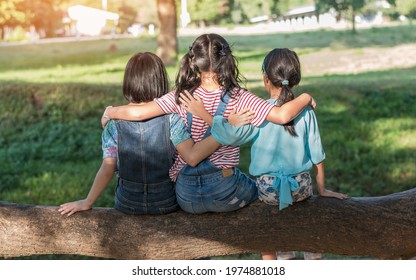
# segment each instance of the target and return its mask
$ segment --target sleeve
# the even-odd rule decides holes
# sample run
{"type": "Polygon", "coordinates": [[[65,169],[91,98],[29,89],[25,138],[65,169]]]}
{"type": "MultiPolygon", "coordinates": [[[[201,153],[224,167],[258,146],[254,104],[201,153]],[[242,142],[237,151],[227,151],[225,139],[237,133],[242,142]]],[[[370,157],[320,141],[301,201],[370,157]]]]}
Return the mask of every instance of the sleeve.
{"type": "Polygon", "coordinates": [[[171,140],[175,147],[184,141],[192,137],[185,123],[179,114],[170,114],[170,136],[171,140]]]}
{"type": "Polygon", "coordinates": [[[243,92],[239,98],[239,100],[237,106],[237,111],[239,111],[246,108],[249,108],[255,111],[255,116],[252,121],[251,124],[257,127],[259,127],[266,119],[266,118],[275,105],[257,96],[250,92],[243,92]]]}
{"type": "Polygon", "coordinates": [[[179,113],[179,106],[176,102],[175,99],[175,95],[173,91],[166,94],[159,98],[155,98],[154,100],[158,105],[166,114],[173,113],[179,113]]]}
{"type": "Polygon", "coordinates": [[[103,159],[106,158],[117,158],[118,154],[117,145],[118,147],[118,135],[115,123],[115,121],[111,120],[110,120],[105,127],[102,133],[102,143],[103,159]]]}
{"type": "Polygon", "coordinates": [[[211,131],[212,135],[216,141],[224,145],[239,146],[252,140],[255,138],[259,131],[259,128],[253,126],[249,124],[247,125],[237,127],[230,124],[228,122],[224,117],[220,116],[214,116],[213,123],[211,131]]]}
{"type": "Polygon", "coordinates": [[[310,156],[311,161],[315,164],[322,162],[325,158],[325,153],[321,141],[317,119],[313,110],[309,106],[306,110],[305,119],[308,134],[307,135],[308,142],[307,144],[310,156]]]}

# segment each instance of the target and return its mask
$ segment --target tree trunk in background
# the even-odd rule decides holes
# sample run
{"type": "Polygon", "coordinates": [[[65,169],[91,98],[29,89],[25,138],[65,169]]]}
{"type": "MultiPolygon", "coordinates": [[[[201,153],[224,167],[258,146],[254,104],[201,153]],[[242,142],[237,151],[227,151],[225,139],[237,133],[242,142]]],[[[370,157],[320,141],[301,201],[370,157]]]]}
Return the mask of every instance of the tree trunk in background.
{"type": "Polygon", "coordinates": [[[354,7],[352,7],[352,20],[351,18],[352,22],[352,33],[355,34],[356,32],[356,19],[355,21],[356,12],[354,7]]]}
{"type": "Polygon", "coordinates": [[[177,33],[177,22],[176,7],[175,0],[157,0],[157,9],[158,17],[160,25],[160,32],[157,39],[157,54],[162,60],[166,65],[175,65],[177,58],[178,54],[177,33]]]}
{"type": "Polygon", "coordinates": [[[416,256],[416,188],[407,191],[380,197],[352,198],[345,200],[317,197],[298,203],[279,212],[276,207],[270,206],[258,201],[240,210],[226,213],[211,213],[199,215],[190,214],[180,211],[164,215],[142,215],[138,216],[126,215],[109,208],[95,208],[90,211],[77,213],[71,217],[61,216],[56,207],[44,206],[23,205],[0,202],[0,257],[12,257],[42,254],[73,254],[118,259],[191,259],[204,257],[257,252],[262,251],[303,251],[355,256],[367,256],[383,259],[411,258],[416,256]]]}

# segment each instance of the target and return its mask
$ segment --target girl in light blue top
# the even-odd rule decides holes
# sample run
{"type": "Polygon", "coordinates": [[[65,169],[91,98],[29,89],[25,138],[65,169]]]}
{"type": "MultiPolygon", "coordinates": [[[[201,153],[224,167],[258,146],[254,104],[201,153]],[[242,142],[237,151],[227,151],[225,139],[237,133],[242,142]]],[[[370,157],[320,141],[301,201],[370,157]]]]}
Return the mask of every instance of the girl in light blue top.
{"type": "MultiPolygon", "coordinates": [[[[312,194],[312,180],[308,171],[315,166],[318,191],[320,196],[333,197],[340,199],[346,199],[346,195],[325,189],[324,176],[324,163],[325,155],[322,145],[316,117],[312,108],[308,107],[301,112],[294,120],[285,125],[279,125],[267,121],[257,128],[251,125],[235,126],[248,123],[253,113],[246,110],[229,116],[228,121],[222,117],[214,117],[212,128],[212,135],[220,143],[224,145],[240,145],[252,141],[251,154],[251,161],[249,169],[250,174],[257,177],[257,183],[259,194],[259,199],[268,204],[278,205],[281,210],[296,202],[309,198],[312,194]]],[[[292,87],[299,84],[301,79],[300,64],[297,54],[289,49],[274,49],[265,57],[262,68],[265,88],[270,95],[269,102],[280,106],[294,98],[292,87]]],[[[275,252],[262,252],[263,259],[275,259],[275,252]]],[[[188,106],[197,105],[197,102],[190,102],[188,106]]],[[[199,112],[196,107],[193,112],[199,112]]]]}

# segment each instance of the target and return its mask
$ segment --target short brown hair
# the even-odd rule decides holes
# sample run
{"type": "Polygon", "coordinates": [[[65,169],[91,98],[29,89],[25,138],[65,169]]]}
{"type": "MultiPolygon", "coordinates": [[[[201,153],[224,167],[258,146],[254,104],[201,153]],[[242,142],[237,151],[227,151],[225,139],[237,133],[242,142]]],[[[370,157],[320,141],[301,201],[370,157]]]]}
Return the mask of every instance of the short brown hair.
{"type": "Polygon", "coordinates": [[[168,78],[165,66],[159,57],[153,53],[147,52],[142,53],[140,52],[132,56],[129,60],[126,66],[123,83],[123,95],[129,102],[136,103],[148,102],[154,99],[162,96],[168,92],[168,78]]]}

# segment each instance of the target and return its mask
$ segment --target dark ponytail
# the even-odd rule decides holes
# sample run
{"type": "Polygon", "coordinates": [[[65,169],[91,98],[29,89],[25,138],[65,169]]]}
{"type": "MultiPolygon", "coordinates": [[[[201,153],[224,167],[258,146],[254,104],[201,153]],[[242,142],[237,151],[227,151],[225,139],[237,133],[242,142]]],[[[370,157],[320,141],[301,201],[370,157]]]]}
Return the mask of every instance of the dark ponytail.
{"type": "Polygon", "coordinates": [[[217,76],[219,84],[227,90],[227,94],[233,97],[233,88],[241,89],[240,84],[242,81],[242,77],[238,69],[237,59],[232,53],[231,48],[226,40],[221,36],[217,34],[203,34],[197,38],[189,48],[189,50],[184,56],[181,61],[179,71],[175,81],[175,97],[178,104],[179,104],[179,94],[187,90],[192,94],[195,89],[201,85],[200,72],[214,72],[217,76]]]}
{"type": "MultiPolygon", "coordinates": [[[[292,88],[300,83],[301,79],[301,72],[299,58],[295,52],[285,48],[281,49],[277,48],[268,53],[268,54],[265,58],[263,64],[263,72],[275,87],[281,87],[281,92],[278,100],[278,107],[294,99],[295,97],[292,88]]],[[[292,121],[284,125],[286,130],[293,136],[297,136],[294,127],[293,119],[292,121]]]]}
{"type": "Polygon", "coordinates": [[[193,62],[193,53],[190,47],[190,51],[181,59],[180,68],[177,76],[175,82],[176,85],[180,85],[180,87],[176,86],[175,98],[177,103],[179,104],[179,93],[183,92],[186,90],[192,93],[201,83],[201,81],[199,73],[198,68],[193,62]]]}

